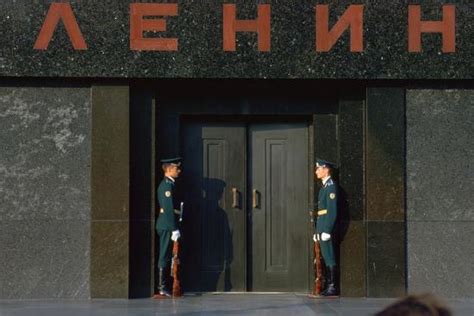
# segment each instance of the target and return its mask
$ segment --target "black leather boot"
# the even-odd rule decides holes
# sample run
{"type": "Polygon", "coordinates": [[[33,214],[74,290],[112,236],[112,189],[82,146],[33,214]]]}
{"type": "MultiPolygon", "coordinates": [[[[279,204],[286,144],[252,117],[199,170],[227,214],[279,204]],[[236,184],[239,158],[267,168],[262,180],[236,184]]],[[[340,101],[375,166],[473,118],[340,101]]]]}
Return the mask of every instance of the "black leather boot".
{"type": "Polygon", "coordinates": [[[163,296],[167,296],[167,297],[171,296],[170,292],[167,290],[166,283],[166,278],[167,278],[166,274],[165,269],[161,268],[159,268],[159,282],[158,286],[159,294],[163,296]]]}
{"type": "Polygon", "coordinates": [[[338,295],[337,290],[335,285],[336,275],[336,268],[335,266],[327,268],[329,273],[327,282],[328,280],[328,285],[326,289],[322,294],[324,296],[336,296],[338,295]]]}

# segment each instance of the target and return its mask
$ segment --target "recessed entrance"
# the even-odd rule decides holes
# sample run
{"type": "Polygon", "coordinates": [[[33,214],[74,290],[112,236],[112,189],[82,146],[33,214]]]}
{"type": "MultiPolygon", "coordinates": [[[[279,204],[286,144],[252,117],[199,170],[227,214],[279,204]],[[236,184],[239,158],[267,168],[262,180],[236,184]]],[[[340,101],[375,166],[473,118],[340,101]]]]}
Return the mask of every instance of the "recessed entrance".
{"type": "Polygon", "coordinates": [[[183,198],[187,206],[186,223],[184,235],[187,287],[195,291],[308,291],[307,209],[309,202],[308,185],[308,126],[304,123],[222,123],[190,122],[183,125],[181,135],[185,171],[183,175],[183,198]]]}
{"type": "Polygon", "coordinates": [[[313,207],[318,188],[312,177],[314,156],[324,157],[339,164],[337,179],[342,190],[342,209],[340,221],[340,286],[342,295],[365,295],[366,288],[364,208],[363,203],[363,93],[350,85],[338,86],[333,83],[325,85],[312,81],[163,81],[146,84],[140,81],[131,93],[131,166],[130,283],[131,297],[147,297],[156,290],[156,256],[159,251],[154,230],[157,212],[156,189],[162,178],[159,158],[171,156],[184,155],[184,171],[177,187],[186,206],[183,234],[180,245],[182,252],[182,287],[185,292],[200,291],[310,291],[314,282],[312,228],[307,211],[313,207]]]}

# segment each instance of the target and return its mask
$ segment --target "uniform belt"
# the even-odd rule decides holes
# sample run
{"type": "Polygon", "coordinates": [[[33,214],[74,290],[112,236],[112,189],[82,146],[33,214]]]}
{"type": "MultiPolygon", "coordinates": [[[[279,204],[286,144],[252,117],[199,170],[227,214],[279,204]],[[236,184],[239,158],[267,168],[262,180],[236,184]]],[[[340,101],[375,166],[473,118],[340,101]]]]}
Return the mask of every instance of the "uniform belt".
{"type": "Polygon", "coordinates": [[[319,215],[317,216],[326,215],[327,213],[327,209],[321,209],[323,210],[318,210],[317,214],[319,215]]]}

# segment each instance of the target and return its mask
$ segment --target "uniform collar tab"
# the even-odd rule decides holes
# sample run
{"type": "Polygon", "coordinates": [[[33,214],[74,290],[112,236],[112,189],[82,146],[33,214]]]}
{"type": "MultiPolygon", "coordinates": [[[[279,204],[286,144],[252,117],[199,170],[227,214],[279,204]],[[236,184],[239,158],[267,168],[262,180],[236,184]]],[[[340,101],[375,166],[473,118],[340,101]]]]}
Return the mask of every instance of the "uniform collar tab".
{"type": "Polygon", "coordinates": [[[324,185],[325,186],[331,178],[331,176],[329,176],[322,179],[323,186],[324,185]]]}

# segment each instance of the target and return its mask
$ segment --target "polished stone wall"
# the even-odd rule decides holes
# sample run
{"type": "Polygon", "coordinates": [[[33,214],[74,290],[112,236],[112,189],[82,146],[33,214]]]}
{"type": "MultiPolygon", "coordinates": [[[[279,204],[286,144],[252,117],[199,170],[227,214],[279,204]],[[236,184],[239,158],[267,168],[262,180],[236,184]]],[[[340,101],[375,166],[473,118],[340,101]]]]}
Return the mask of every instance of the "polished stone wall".
{"type": "Polygon", "coordinates": [[[366,128],[365,177],[365,190],[367,242],[367,297],[395,297],[404,295],[406,291],[405,257],[405,194],[404,190],[405,128],[405,117],[404,113],[405,103],[405,90],[397,87],[368,87],[367,92],[366,128]]]}
{"type": "Polygon", "coordinates": [[[178,51],[135,51],[130,49],[130,4],[140,2],[166,3],[170,1],[142,1],[122,0],[108,1],[68,0],[88,50],[74,50],[62,22],[57,27],[47,50],[34,50],[34,46],[46,17],[52,1],[0,1],[0,76],[61,77],[193,78],[318,78],[359,79],[473,79],[472,53],[474,46],[473,17],[472,3],[464,0],[400,1],[344,0],[338,1],[295,0],[277,1],[262,0],[258,1],[239,0],[227,1],[206,0],[198,1],[177,0],[178,11],[176,16],[165,16],[166,31],[155,34],[145,33],[144,38],[178,38],[178,51]],[[333,27],[351,4],[364,5],[363,26],[363,52],[351,52],[349,31],[345,31],[329,52],[316,52],[316,27],[315,8],[317,4],[329,4],[329,29],[333,27]],[[421,21],[442,21],[442,6],[447,4],[456,5],[456,53],[445,53],[441,51],[442,43],[440,34],[422,34],[422,53],[412,53],[408,51],[408,4],[421,4],[421,21]],[[271,4],[271,48],[269,52],[258,52],[256,33],[237,33],[236,52],[223,50],[223,4],[236,4],[238,20],[254,20],[257,16],[257,4],[271,4]]]}
{"type": "Polygon", "coordinates": [[[92,100],[91,171],[91,246],[90,289],[92,298],[128,298],[129,288],[129,181],[130,162],[129,155],[129,86],[101,85],[93,85],[91,96],[92,100]]]}
{"type": "Polygon", "coordinates": [[[474,248],[472,244],[474,237],[474,205],[472,201],[472,191],[474,180],[474,90],[431,90],[416,89],[407,91],[406,99],[407,135],[407,225],[408,258],[407,263],[409,292],[431,291],[444,297],[474,297],[474,274],[472,270],[474,259],[474,248]]]}
{"type": "MultiPolygon", "coordinates": [[[[144,144],[155,144],[152,127],[142,123],[153,117],[154,105],[145,102],[153,98],[135,87],[134,96],[127,85],[68,85],[56,83],[50,87],[46,85],[3,85],[0,91],[0,298],[34,298],[145,297],[151,294],[153,286],[153,245],[149,236],[153,221],[141,208],[153,209],[153,202],[135,202],[145,191],[153,196],[152,183],[130,186],[153,172],[152,152],[147,158],[129,152],[144,144]],[[129,136],[143,138],[143,144],[130,144],[129,136]],[[137,107],[130,111],[130,97],[134,104],[146,104],[146,109],[137,107]],[[138,207],[131,213],[130,198],[138,207]],[[145,166],[137,173],[136,164],[145,166]]],[[[429,291],[444,297],[474,297],[472,265],[474,253],[471,241],[474,236],[474,210],[471,203],[474,153],[473,135],[474,105],[474,90],[412,89],[406,90],[402,87],[372,87],[368,85],[365,104],[360,95],[353,98],[345,91],[339,102],[339,117],[316,116],[317,133],[325,139],[350,139],[350,134],[356,141],[342,141],[340,150],[315,142],[316,151],[342,163],[339,176],[342,186],[352,192],[348,203],[347,231],[341,245],[341,284],[343,296],[387,297],[403,295],[407,288],[410,293],[429,291]],[[327,128],[336,119],[340,130],[327,128]]]]}
{"type": "MultiPolygon", "coordinates": [[[[363,194],[364,168],[364,116],[365,108],[362,95],[357,96],[345,95],[339,101],[339,109],[337,125],[337,134],[339,138],[338,154],[339,158],[338,165],[339,195],[338,206],[340,211],[338,215],[340,248],[339,254],[340,266],[340,287],[342,296],[355,297],[363,297],[367,295],[367,273],[366,264],[367,260],[366,223],[364,219],[364,198],[363,194]]],[[[330,137],[325,136],[327,150],[334,150],[330,137]]],[[[336,155],[328,155],[328,159],[334,159],[336,155]]]]}
{"type": "Polygon", "coordinates": [[[91,112],[90,87],[79,87],[1,86],[0,91],[0,258],[0,298],[88,298],[90,294],[89,276],[90,266],[90,196],[91,112]]]}

